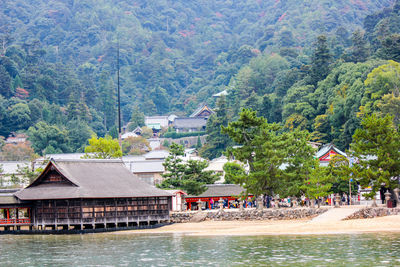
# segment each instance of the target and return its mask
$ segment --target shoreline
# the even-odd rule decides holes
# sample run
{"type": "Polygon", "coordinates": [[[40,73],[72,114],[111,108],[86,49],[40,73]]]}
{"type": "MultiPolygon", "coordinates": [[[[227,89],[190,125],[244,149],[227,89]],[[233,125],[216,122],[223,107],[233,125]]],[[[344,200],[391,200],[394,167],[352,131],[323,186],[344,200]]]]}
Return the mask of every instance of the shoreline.
{"type": "Polygon", "coordinates": [[[191,236],[236,236],[289,235],[321,235],[344,234],[381,233],[400,233],[400,215],[393,215],[389,216],[368,219],[358,219],[341,221],[323,222],[314,222],[309,219],[287,220],[268,220],[246,221],[205,221],[197,223],[178,223],[167,225],[154,229],[146,229],[122,231],[109,233],[114,235],[129,234],[179,234],[191,236]]]}

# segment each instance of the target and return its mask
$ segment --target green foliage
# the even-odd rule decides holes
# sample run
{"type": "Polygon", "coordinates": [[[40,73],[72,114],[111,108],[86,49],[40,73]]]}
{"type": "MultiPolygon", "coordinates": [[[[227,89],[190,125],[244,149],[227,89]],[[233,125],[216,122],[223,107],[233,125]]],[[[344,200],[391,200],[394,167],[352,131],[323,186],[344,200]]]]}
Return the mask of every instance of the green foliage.
{"type": "Polygon", "coordinates": [[[117,139],[113,139],[111,136],[107,135],[103,138],[97,138],[96,136],[92,136],[88,141],[89,145],[85,147],[85,154],[84,158],[108,159],[114,158],[118,158],[122,157],[122,151],[117,139]]]}
{"type": "Polygon", "coordinates": [[[380,118],[373,114],[365,116],[361,124],[362,128],[356,130],[351,146],[353,156],[359,161],[353,166],[353,172],[362,187],[366,187],[371,186],[372,190],[368,197],[373,197],[383,184],[388,188],[393,188],[398,185],[397,179],[395,180],[391,178],[400,176],[400,136],[397,129],[393,124],[392,117],[388,116],[380,118]]]}
{"type": "Polygon", "coordinates": [[[319,35],[315,44],[315,49],[312,57],[310,79],[311,77],[311,84],[316,85],[317,85],[318,81],[320,81],[324,79],[329,73],[330,68],[331,58],[330,52],[327,44],[327,40],[326,36],[322,35],[319,35]]]}
{"type": "Polygon", "coordinates": [[[400,97],[400,63],[390,60],[389,60],[387,64],[382,65],[374,69],[369,73],[367,78],[364,83],[366,87],[366,91],[364,97],[362,101],[363,106],[360,107],[361,115],[368,114],[377,111],[381,102],[382,97],[388,94],[393,94],[394,97],[400,97]]]}
{"type": "Polygon", "coordinates": [[[137,106],[136,105],[133,109],[130,121],[131,122],[130,127],[130,131],[134,130],[137,126],[141,127],[145,125],[145,122],[144,113],[140,111],[139,107],[137,106]]]}
{"type": "Polygon", "coordinates": [[[276,123],[270,124],[263,118],[256,116],[256,112],[251,110],[243,109],[238,120],[230,123],[227,127],[222,127],[222,132],[228,134],[233,141],[240,146],[228,149],[228,153],[241,162],[246,162],[249,166],[249,173],[246,175],[240,172],[232,179],[246,188],[247,192],[255,195],[266,194],[274,194],[278,193],[283,196],[294,195],[299,195],[299,184],[302,184],[309,174],[312,167],[313,157],[314,151],[307,143],[309,136],[307,132],[297,130],[293,132],[281,132],[282,127],[276,123]]]}
{"type": "Polygon", "coordinates": [[[225,97],[221,97],[217,103],[217,108],[215,113],[211,115],[207,122],[206,131],[207,136],[206,139],[206,143],[200,151],[200,156],[210,159],[216,158],[222,155],[228,146],[233,144],[228,136],[221,133],[221,126],[227,126],[229,121],[228,112],[227,108],[228,108],[225,97]]]}
{"type": "Polygon", "coordinates": [[[305,194],[306,196],[313,199],[327,196],[332,193],[331,192],[332,184],[332,180],[329,174],[326,169],[327,168],[321,167],[319,165],[318,159],[314,167],[310,173],[309,179],[305,180],[303,185],[299,187],[301,188],[301,189],[305,194]]]}
{"type": "Polygon", "coordinates": [[[165,179],[159,187],[164,188],[178,188],[183,190],[190,195],[198,195],[204,192],[206,189],[205,184],[213,184],[218,178],[220,176],[215,174],[211,171],[203,171],[209,164],[205,161],[190,160],[186,163],[183,163],[181,157],[184,153],[184,146],[172,143],[170,147],[170,155],[168,156],[163,164],[167,172],[162,175],[165,179]]]}
{"type": "Polygon", "coordinates": [[[244,168],[240,164],[233,162],[228,162],[224,164],[223,169],[225,173],[224,185],[225,184],[240,184],[240,182],[245,180],[246,174],[246,172],[244,168]]]}
{"type": "Polygon", "coordinates": [[[31,141],[34,151],[40,155],[45,154],[62,153],[66,153],[70,152],[70,148],[68,145],[68,134],[66,130],[60,129],[55,125],[50,125],[42,121],[40,121],[33,126],[29,128],[28,132],[29,136],[29,140],[31,141]]]}
{"type": "Polygon", "coordinates": [[[170,178],[174,180],[181,179],[183,174],[184,167],[182,163],[182,159],[179,157],[184,155],[184,147],[173,142],[170,146],[169,153],[170,153],[163,164],[164,167],[166,172],[161,176],[166,179],[170,178]]]}
{"type": "Polygon", "coordinates": [[[151,148],[149,142],[144,138],[140,136],[136,137],[129,137],[122,142],[122,150],[124,154],[133,155],[140,155],[145,153],[151,150],[151,148]]]}

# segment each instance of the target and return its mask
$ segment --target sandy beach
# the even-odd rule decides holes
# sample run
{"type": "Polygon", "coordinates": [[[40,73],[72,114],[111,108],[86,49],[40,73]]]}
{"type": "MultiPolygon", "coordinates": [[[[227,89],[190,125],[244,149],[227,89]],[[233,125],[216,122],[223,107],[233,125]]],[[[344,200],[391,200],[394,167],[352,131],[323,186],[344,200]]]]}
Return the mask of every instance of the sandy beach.
{"type": "Polygon", "coordinates": [[[232,236],[249,235],[301,235],[324,234],[340,234],[386,232],[400,232],[400,215],[389,216],[370,219],[361,219],[330,222],[314,222],[308,219],[302,220],[259,221],[207,221],[196,223],[179,223],[168,225],[155,229],[148,229],[117,232],[112,234],[179,234],[203,236],[213,236],[228,235],[232,236]]]}

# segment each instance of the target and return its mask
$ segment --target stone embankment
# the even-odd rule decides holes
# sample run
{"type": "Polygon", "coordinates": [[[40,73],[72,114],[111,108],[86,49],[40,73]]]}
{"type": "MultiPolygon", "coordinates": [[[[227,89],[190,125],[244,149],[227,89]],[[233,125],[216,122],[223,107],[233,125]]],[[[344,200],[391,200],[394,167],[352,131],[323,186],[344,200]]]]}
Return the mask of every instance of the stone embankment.
{"type": "Polygon", "coordinates": [[[372,208],[374,207],[368,207],[360,210],[352,214],[344,219],[345,220],[360,219],[371,218],[387,216],[392,215],[399,215],[400,213],[400,208],[394,208],[378,207],[372,208]]]}
{"type": "Polygon", "coordinates": [[[170,214],[170,221],[174,223],[197,222],[205,220],[222,221],[230,221],[239,220],[243,221],[248,220],[292,220],[306,218],[311,218],[323,213],[327,211],[327,209],[319,208],[321,209],[301,208],[297,208],[293,209],[287,208],[289,209],[265,209],[261,210],[253,209],[237,210],[219,211],[221,210],[194,212],[174,212],[170,214]]]}

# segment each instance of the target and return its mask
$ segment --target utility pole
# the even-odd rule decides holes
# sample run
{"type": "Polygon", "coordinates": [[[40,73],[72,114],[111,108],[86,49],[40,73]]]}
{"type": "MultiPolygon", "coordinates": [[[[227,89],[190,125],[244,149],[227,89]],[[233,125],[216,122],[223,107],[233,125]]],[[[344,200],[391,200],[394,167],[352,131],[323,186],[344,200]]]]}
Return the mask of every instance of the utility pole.
{"type": "MultiPolygon", "coordinates": [[[[121,116],[120,97],[120,74],[119,51],[120,50],[119,43],[119,38],[118,36],[117,43],[117,82],[118,100],[118,139],[121,150],[122,150],[121,129],[121,116]]],[[[121,159],[122,161],[122,157],[121,155],[121,159]]]]}

